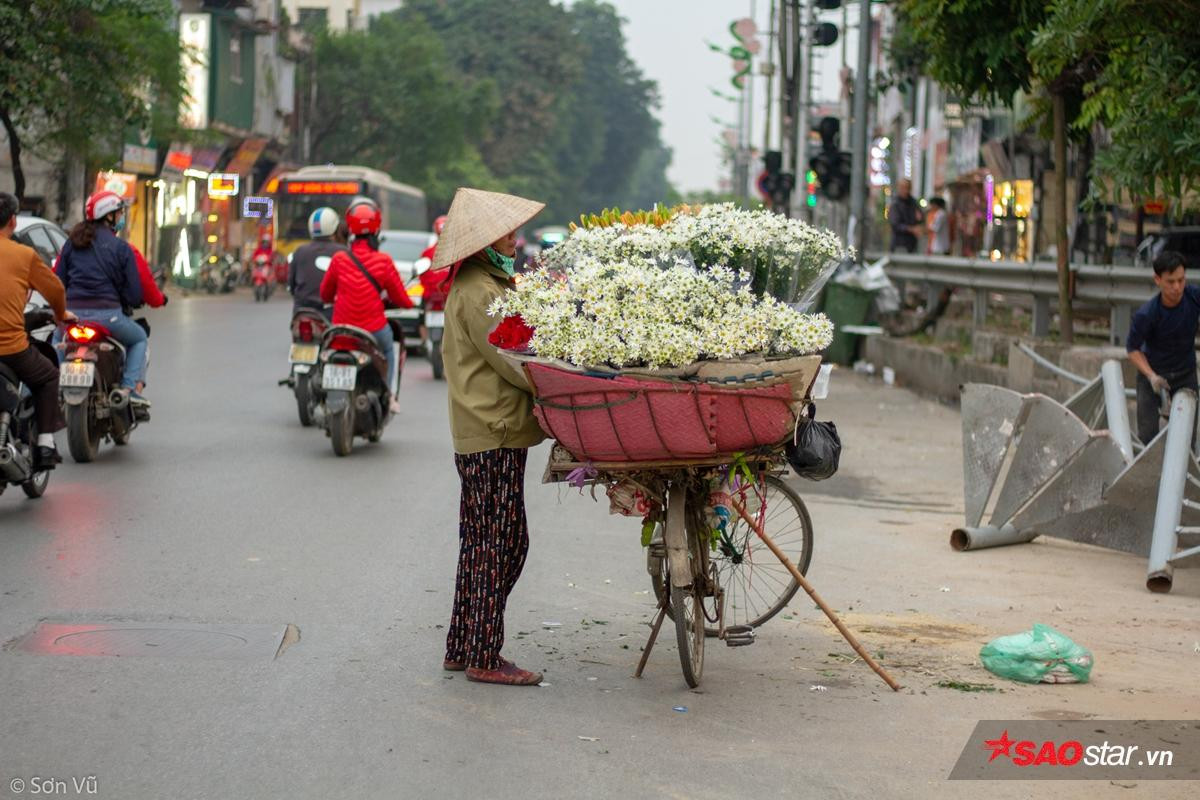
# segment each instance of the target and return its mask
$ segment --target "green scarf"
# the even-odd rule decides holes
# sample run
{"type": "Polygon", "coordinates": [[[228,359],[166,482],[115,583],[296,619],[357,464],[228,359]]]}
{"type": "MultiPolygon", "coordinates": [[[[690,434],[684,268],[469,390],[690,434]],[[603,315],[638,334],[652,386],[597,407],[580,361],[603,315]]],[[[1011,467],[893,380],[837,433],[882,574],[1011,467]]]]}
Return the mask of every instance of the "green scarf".
{"type": "Polygon", "coordinates": [[[493,248],[489,246],[485,248],[485,252],[493,266],[503,271],[510,277],[515,277],[515,261],[514,257],[506,256],[500,253],[493,248]]]}

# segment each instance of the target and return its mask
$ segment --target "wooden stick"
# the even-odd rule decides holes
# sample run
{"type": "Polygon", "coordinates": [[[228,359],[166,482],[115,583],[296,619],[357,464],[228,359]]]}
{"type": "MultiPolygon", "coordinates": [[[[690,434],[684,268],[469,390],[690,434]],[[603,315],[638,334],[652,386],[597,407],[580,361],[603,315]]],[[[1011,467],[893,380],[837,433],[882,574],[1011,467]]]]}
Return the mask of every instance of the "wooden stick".
{"type": "Polygon", "coordinates": [[[734,498],[732,502],[733,507],[788,570],[794,578],[826,615],[855,651],[895,692],[902,688],[865,650],[850,631],[841,621],[834,612],[823,600],[804,576],[765,532],[762,527],[748,513],[740,501],[734,498]]]}

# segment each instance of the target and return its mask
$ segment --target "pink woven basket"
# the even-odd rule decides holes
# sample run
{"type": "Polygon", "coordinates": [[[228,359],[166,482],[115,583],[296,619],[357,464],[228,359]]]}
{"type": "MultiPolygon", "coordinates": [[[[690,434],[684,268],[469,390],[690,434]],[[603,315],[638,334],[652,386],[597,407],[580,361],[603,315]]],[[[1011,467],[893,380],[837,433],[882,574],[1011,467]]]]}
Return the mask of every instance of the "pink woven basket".
{"type": "Polygon", "coordinates": [[[568,371],[544,364],[526,363],[526,369],[536,399],[534,413],[544,431],[582,461],[631,462],[706,458],[779,445],[792,434],[795,418],[792,411],[793,391],[787,383],[733,387],[701,383],[621,377],[605,378],[568,371]]]}

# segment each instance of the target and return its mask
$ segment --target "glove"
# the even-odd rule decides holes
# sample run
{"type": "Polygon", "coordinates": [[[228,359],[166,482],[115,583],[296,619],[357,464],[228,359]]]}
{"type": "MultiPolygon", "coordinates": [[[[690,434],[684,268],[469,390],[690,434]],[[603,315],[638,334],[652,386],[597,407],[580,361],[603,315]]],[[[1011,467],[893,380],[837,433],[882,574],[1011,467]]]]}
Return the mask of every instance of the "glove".
{"type": "Polygon", "coordinates": [[[168,296],[164,294],[163,297],[163,306],[167,305],[169,301],[169,297],[168,296]]]}
{"type": "Polygon", "coordinates": [[[1155,374],[1150,380],[1150,383],[1155,392],[1163,392],[1165,391],[1169,392],[1169,383],[1166,379],[1159,375],[1155,374]]]}

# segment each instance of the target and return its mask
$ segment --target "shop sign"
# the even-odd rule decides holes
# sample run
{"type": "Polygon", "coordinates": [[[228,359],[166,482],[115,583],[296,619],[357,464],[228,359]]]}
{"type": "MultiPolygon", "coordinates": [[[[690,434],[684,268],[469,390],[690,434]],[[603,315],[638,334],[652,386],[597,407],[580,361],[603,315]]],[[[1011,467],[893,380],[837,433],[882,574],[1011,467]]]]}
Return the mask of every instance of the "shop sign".
{"type": "Polygon", "coordinates": [[[223,148],[215,147],[197,149],[193,151],[190,169],[208,174],[214,170],[224,151],[223,148]]]}
{"type": "Polygon", "coordinates": [[[263,197],[246,195],[243,200],[242,216],[247,219],[258,218],[266,220],[270,219],[273,215],[273,200],[269,197],[263,197]]]}
{"type": "Polygon", "coordinates": [[[157,171],[157,148],[143,146],[138,144],[126,143],[123,150],[122,168],[128,172],[143,175],[154,175],[157,171]]]}
{"type": "Polygon", "coordinates": [[[268,138],[252,138],[244,141],[240,146],[233,157],[225,168],[227,172],[245,176],[250,173],[268,143],[268,138]]]}
{"type": "Polygon", "coordinates": [[[196,130],[208,128],[209,120],[209,93],[211,38],[212,32],[211,15],[203,13],[180,13],[181,68],[184,78],[186,93],[180,110],[180,124],[183,128],[196,130]]]}
{"type": "Polygon", "coordinates": [[[172,143],[165,160],[161,175],[165,180],[181,181],[184,176],[184,171],[191,167],[193,159],[192,150],[190,145],[178,143],[172,143]]]}
{"type": "Polygon", "coordinates": [[[102,171],[98,173],[95,185],[95,191],[112,191],[128,202],[135,200],[137,193],[137,175],[109,171],[102,171]]]}
{"type": "Polygon", "coordinates": [[[236,196],[239,192],[240,176],[233,173],[213,173],[208,176],[208,193],[210,197],[224,198],[236,196]]]}

